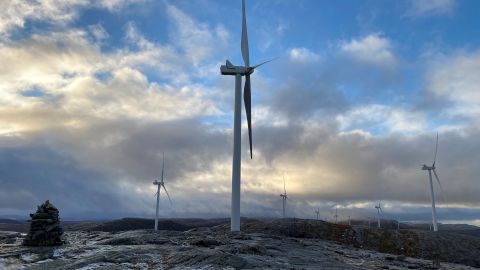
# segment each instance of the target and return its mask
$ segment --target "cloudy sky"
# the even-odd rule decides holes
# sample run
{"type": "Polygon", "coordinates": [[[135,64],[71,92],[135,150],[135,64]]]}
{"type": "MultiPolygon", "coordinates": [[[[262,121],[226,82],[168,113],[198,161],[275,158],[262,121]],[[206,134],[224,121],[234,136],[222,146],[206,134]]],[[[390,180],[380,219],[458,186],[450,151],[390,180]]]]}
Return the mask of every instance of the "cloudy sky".
{"type": "MultiPolygon", "coordinates": [[[[59,208],[64,219],[118,218],[127,216],[152,217],[155,205],[153,180],[160,176],[163,151],[166,165],[165,178],[174,205],[162,197],[161,217],[228,217],[230,205],[234,78],[220,75],[219,68],[227,59],[240,66],[241,1],[189,0],[167,1],[139,0],[9,0],[0,2],[0,216],[26,216],[42,201],[49,199],[59,208]]],[[[386,218],[421,221],[431,220],[427,172],[420,167],[433,161],[435,134],[440,133],[437,166],[442,186],[435,185],[440,222],[463,222],[480,225],[480,75],[480,33],[478,13],[480,2],[471,0],[386,1],[246,0],[251,62],[257,63],[276,57],[280,59],[260,68],[253,74],[253,160],[249,160],[245,116],[242,125],[242,215],[280,217],[282,205],[280,195],[285,175],[289,197],[287,213],[291,216],[313,219],[317,206],[323,219],[331,219],[337,205],[340,218],[376,216],[375,203],[382,201],[386,218]]]]}

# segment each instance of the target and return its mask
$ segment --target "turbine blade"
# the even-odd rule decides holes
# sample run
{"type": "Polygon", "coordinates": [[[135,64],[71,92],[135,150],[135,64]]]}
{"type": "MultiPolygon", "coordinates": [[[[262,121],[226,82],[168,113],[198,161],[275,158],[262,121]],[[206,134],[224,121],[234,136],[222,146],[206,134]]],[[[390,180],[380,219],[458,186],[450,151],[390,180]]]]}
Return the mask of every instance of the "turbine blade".
{"type": "Polygon", "coordinates": [[[251,159],[253,159],[252,148],[252,137],[251,116],[251,90],[250,79],[250,75],[246,75],[246,80],[244,88],[244,99],[246,114],[248,129],[249,140],[250,152],[251,159]]]}
{"type": "Polygon", "coordinates": [[[284,187],[284,194],[286,194],[286,185],[284,175],[283,173],[284,187]]]}
{"type": "Polygon", "coordinates": [[[168,192],[164,184],[162,184],[162,186],[165,191],[171,205],[172,205],[172,201],[171,200],[168,192]]]}
{"type": "Polygon", "coordinates": [[[243,56],[244,63],[246,67],[249,67],[249,47],[248,43],[247,26],[245,10],[245,0],[242,0],[242,29],[241,46],[242,58],[243,56]]]}
{"type": "Polygon", "coordinates": [[[435,169],[433,171],[436,179],[440,187],[441,193],[441,198],[445,204],[446,202],[446,194],[442,186],[438,176],[435,169]]]}
{"type": "Polygon", "coordinates": [[[434,174],[437,181],[443,193],[443,188],[440,181],[435,169],[433,169],[434,174]]]}
{"type": "Polygon", "coordinates": [[[162,161],[163,159],[162,164],[162,172],[161,177],[162,183],[164,179],[164,152],[162,152],[163,157],[162,161]]]}
{"type": "Polygon", "coordinates": [[[434,155],[433,166],[435,166],[437,153],[438,147],[438,131],[436,137],[436,142],[434,155]]]}
{"type": "Polygon", "coordinates": [[[256,68],[261,66],[265,64],[278,59],[278,57],[271,59],[267,61],[265,61],[252,67],[252,69],[256,69],[256,68]]]}

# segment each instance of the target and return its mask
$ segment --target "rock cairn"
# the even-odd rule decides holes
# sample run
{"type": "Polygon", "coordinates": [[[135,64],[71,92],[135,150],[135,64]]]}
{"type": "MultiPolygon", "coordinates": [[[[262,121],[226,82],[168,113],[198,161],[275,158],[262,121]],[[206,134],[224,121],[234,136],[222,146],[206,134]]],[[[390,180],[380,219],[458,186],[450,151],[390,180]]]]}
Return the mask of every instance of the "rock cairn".
{"type": "Polygon", "coordinates": [[[31,219],[30,224],[30,230],[25,239],[24,240],[23,245],[32,246],[53,246],[62,244],[61,235],[63,234],[63,230],[60,225],[59,218],[59,212],[57,208],[47,200],[47,201],[38,207],[36,213],[30,215],[31,219]]]}

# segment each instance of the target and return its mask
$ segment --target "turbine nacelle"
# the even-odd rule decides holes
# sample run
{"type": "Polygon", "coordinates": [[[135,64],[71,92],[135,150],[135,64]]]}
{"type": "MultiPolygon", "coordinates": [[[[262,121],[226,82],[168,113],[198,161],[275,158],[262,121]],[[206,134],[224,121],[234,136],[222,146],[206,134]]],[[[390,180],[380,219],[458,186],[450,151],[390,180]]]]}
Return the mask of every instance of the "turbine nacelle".
{"type": "Polygon", "coordinates": [[[226,60],[226,64],[221,66],[220,69],[222,75],[236,75],[238,74],[242,76],[253,74],[255,67],[251,67],[237,66],[233,65],[229,60],[226,60]]]}
{"type": "Polygon", "coordinates": [[[434,170],[435,168],[435,166],[434,165],[430,166],[428,166],[424,164],[422,167],[422,170],[434,170]]]}
{"type": "Polygon", "coordinates": [[[377,208],[378,213],[382,212],[382,208],[380,203],[379,201],[378,205],[375,205],[376,210],[377,208]]]}

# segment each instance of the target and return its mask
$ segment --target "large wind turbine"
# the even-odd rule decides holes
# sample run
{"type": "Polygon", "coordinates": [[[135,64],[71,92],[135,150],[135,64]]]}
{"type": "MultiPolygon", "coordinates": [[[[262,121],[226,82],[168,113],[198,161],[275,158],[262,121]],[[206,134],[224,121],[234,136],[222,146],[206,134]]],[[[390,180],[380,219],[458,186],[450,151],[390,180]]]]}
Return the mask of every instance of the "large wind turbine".
{"type": "MultiPolygon", "coordinates": [[[[286,188],[285,179],[283,175],[284,185],[284,193],[279,195],[281,196],[279,197],[282,197],[283,209],[283,218],[285,218],[286,200],[287,202],[288,197],[286,192],[286,188]]],[[[317,220],[318,218],[318,213],[317,215],[317,220]]]]}
{"type": "Polygon", "coordinates": [[[380,202],[379,201],[378,205],[375,205],[375,207],[377,210],[377,224],[378,228],[381,228],[381,224],[380,221],[381,223],[380,217],[382,210],[380,202]]]}
{"type": "Polygon", "coordinates": [[[433,225],[433,229],[434,231],[438,231],[437,218],[435,204],[435,199],[433,187],[432,174],[432,170],[438,183],[441,189],[441,187],[442,187],[438,176],[435,169],[437,168],[435,166],[438,147],[438,132],[437,132],[435,148],[434,157],[432,166],[428,166],[424,164],[422,167],[422,170],[427,170],[429,174],[429,180],[431,196],[432,212],[433,225]]]}
{"type": "Polygon", "coordinates": [[[160,181],[156,180],[154,180],[153,184],[157,186],[157,192],[155,193],[156,197],[156,211],[155,224],[154,229],[157,230],[158,230],[158,224],[159,210],[160,190],[162,186],[170,202],[170,204],[172,203],[167,190],[164,183],[164,153],[163,155],[162,168],[161,179],[160,181]]]}
{"type": "Polygon", "coordinates": [[[222,75],[230,75],[235,76],[235,90],[234,113],[234,127],[232,175],[232,186],[231,209],[231,231],[240,231],[240,191],[241,169],[241,95],[242,75],[246,78],[244,89],[244,100],[248,129],[250,152],[250,157],[253,158],[252,149],[252,138],[251,115],[251,91],[250,76],[256,68],[272,60],[256,65],[250,67],[247,28],[245,9],[245,0],[242,0],[242,23],[241,46],[241,51],[244,63],[244,66],[235,66],[228,60],[226,60],[226,65],[221,65],[220,70],[222,75]]]}

